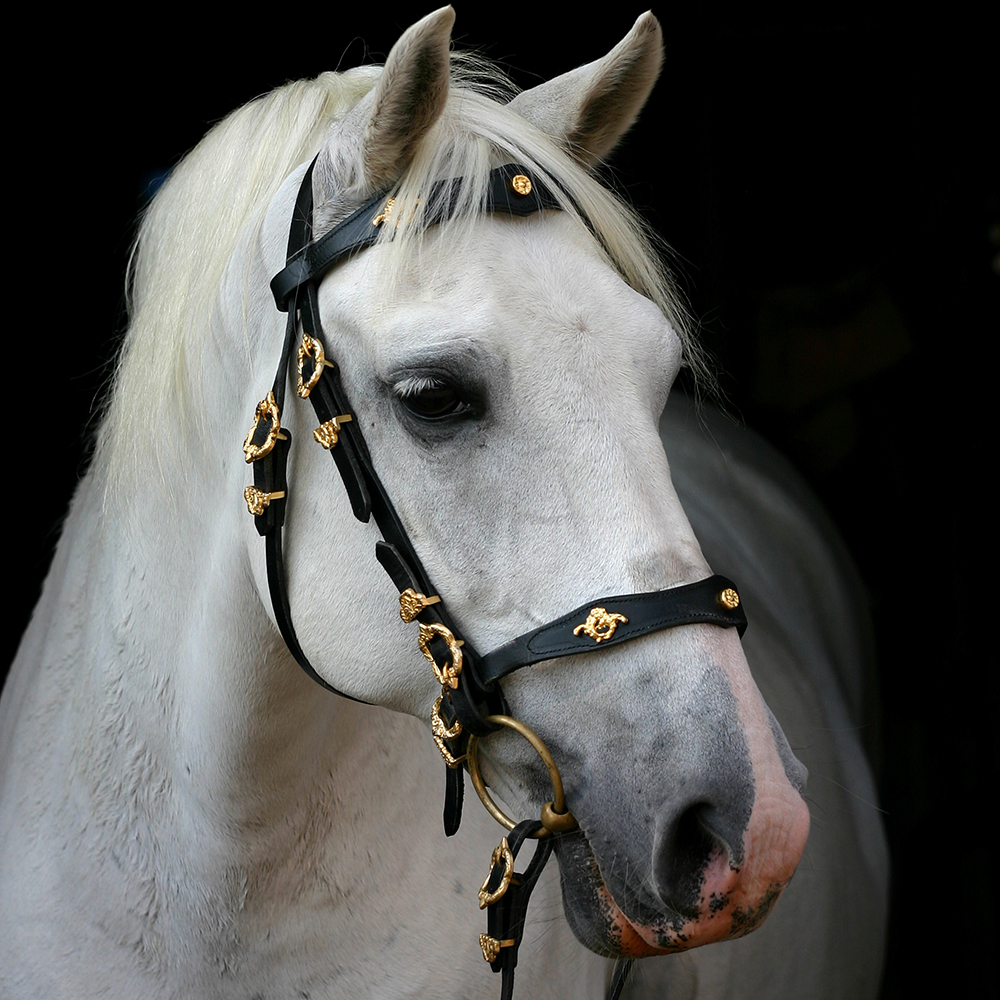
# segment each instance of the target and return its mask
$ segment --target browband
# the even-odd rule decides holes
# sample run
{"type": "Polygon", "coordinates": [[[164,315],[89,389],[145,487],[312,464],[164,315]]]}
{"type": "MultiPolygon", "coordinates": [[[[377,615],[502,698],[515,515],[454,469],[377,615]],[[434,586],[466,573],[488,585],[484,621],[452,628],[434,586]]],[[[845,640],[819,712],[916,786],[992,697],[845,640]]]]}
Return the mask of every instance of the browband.
{"type": "MultiPolygon", "coordinates": [[[[390,214],[381,212],[387,201],[387,192],[380,192],[322,237],[301,247],[289,256],[285,268],[272,279],[270,287],[278,309],[283,312],[289,311],[289,300],[302,285],[320,280],[328,271],[342,260],[374,244],[378,238],[380,222],[389,220],[390,214]]],[[[518,217],[528,216],[546,209],[560,209],[561,205],[554,195],[524,168],[509,163],[490,172],[486,197],[486,211],[518,217]],[[521,181],[514,185],[515,178],[527,178],[528,184],[521,181]]],[[[452,217],[458,207],[459,181],[439,181],[434,184],[428,202],[432,216],[431,225],[452,217]]]]}

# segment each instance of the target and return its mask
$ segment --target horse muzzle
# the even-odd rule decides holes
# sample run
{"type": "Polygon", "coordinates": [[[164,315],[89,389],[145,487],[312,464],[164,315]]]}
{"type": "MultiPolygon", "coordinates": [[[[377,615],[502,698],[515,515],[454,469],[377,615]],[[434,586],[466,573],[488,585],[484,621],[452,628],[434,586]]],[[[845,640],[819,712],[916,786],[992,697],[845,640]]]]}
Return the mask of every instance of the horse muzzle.
{"type": "Polygon", "coordinates": [[[762,754],[752,733],[748,739],[749,767],[739,765],[717,770],[727,740],[724,726],[714,740],[695,746],[704,766],[676,772],[654,806],[649,794],[630,795],[619,783],[617,794],[601,805],[592,791],[579,802],[569,795],[582,829],[556,838],[566,916],[581,942],[601,954],[634,957],[669,953],[741,936],[755,929],[764,919],[792,877],[804,850],[810,826],[809,811],[798,789],[789,780],[775,747],[762,754]]]}
{"type": "Polygon", "coordinates": [[[667,807],[657,819],[648,879],[641,878],[640,869],[604,845],[600,859],[593,845],[604,841],[596,832],[579,831],[558,837],[555,846],[560,868],[565,914],[578,939],[590,949],[609,956],[638,958],[672,953],[748,934],[764,920],[793,875],[808,837],[809,817],[804,801],[783,803],[783,819],[769,818],[762,839],[753,840],[753,826],[732,848],[713,824],[712,808],[700,803],[677,814],[667,807]],[[743,863],[733,862],[739,852],[743,863]]]}

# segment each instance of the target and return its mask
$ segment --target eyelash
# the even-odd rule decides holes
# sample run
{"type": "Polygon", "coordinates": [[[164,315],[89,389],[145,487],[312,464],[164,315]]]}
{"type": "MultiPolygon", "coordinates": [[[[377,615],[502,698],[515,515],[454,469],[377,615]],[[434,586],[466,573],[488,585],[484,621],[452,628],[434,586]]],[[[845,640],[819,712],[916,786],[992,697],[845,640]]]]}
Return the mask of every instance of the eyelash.
{"type": "Polygon", "coordinates": [[[423,392],[444,386],[443,380],[429,376],[412,375],[402,379],[393,385],[393,390],[400,399],[411,397],[423,392]]]}
{"type": "Polygon", "coordinates": [[[439,422],[471,416],[475,414],[475,408],[458,389],[441,379],[430,376],[410,376],[394,384],[393,389],[401,405],[415,418],[425,422],[439,422]]]}

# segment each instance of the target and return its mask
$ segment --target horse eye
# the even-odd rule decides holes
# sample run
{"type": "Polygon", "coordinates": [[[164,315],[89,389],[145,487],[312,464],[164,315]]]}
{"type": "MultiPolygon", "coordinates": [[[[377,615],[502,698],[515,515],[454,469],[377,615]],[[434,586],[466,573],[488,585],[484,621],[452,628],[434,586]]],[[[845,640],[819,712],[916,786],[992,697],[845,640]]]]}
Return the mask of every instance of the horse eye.
{"type": "Polygon", "coordinates": [[[411,414],[425,421],[441,420],[470,413],[472,408],[461,397],[453,387],[442,384],[433,384],[411,394],[401,395],[400,402],[411,414]]]}

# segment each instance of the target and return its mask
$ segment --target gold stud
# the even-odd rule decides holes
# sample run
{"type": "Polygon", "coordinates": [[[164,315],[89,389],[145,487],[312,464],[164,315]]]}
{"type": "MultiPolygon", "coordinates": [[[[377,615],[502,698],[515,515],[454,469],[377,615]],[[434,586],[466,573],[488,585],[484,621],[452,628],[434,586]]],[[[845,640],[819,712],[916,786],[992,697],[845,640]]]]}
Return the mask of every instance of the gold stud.
{"type": "Polygon", "coordinates": [[[511,186],[518,195],[525,196],[531,193],[532,187],[532,183],[529,177],[523,174],[516,174],[511,179],[511,186]]]}
{"type": "Polygon", "coordinates": [[[411,588],[407,588],[400,595],[400,616],[403,621],[409,623],[413,622],[425,607],[440,602],[440,597],[436,595],[429,598],[421,593],[416,592],[411,588]]]}
{"type": "Polygon", "coordinates": [[[352,421],[352,416],[348,414],[343,414],[334,417],[317,427],[313,433],[314,439],[327,450],[331,450],[338,442],[341,424],[352,421]]]}
{"type": "Polygon", "coordinates": [[[271,500],[282,498],[286,496],[286,491],[278,491],[266,493],[258,489],[255,486],[251,485],[246,487],[244,492],[244,496],[249,512],[256,516],[261,516],[269,505],[271,500]]]}
{"type": "Polygon", "coordinates": [[[588,635],[598,643],[613,636],[619,623],[627,623],[629,618],[617,613],[608,613],[604,607],[592,607],[587,619],[573,630],[573,635],[579,635],[581,631],[588,635]]]}
{"type": "Polygon", "coordinates": [[[718,603],[729,610],[734,610],[740,605],[740,599],[736,590],[732,588],[726,588],[718,593],[717,598],[718,603]]]}

